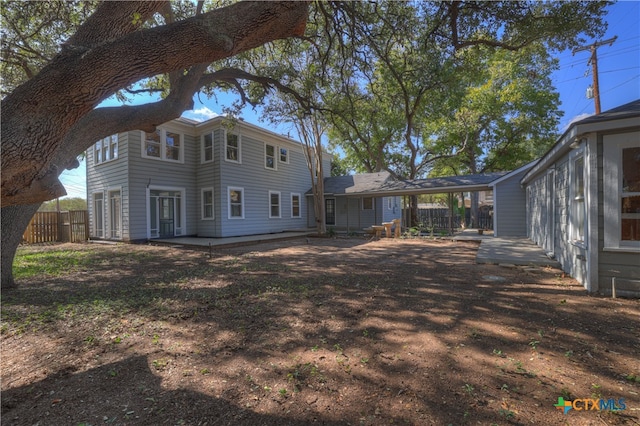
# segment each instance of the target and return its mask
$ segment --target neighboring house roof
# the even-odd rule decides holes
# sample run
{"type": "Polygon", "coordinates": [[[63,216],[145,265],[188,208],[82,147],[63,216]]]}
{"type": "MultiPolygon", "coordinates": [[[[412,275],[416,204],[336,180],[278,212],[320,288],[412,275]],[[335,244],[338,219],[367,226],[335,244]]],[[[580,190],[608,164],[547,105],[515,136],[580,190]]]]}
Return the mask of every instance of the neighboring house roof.
{"type": "Polygon", "coordinates": [[[525,175],[521,180],[521,184],[526,184],[545,170],[558,159],[571,150],[575,143],[579,143],[580,139],[586,134],[592,132],[599,132],[603,130],[623,130],[627,128],[639,126],[637,118],[640,117],[640,99],[639,99],[623,105],[572,123],[557,141],[539,160],[525,175]]]}
{"type": "MultiPolygon", "coordinates": [[[[325,195],[364,196],[391,196],[464,191],[472,191],[491,190],[490,183],[510,172],[499,172],[460,176],[442,177],[425,179],[405,180],[394,180],[388,172],[380,172],[378,173],[371,173],[325,178],[324,183],[325,195]]],[[[306,194],[312,194],[309,190],[306,194]]]]}

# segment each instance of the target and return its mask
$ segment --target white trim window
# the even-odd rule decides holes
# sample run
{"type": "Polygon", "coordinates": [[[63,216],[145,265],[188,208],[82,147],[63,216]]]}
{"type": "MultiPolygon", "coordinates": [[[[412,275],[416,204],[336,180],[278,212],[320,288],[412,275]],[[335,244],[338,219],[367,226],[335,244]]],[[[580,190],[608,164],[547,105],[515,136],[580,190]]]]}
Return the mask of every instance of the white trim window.
{"type": "Polygon", "coordinates": [[[373,210],[374,208],[374,206],[373,197],[363,197],[362,200],[362,210],[373,210]]]}
{"type": "Polygon", "coordinates": [[[183,162],[184,154],[184,148],[183,135],[178,133],[159,128],[155,132],[149,133],[142,131],[143,142],[142,144],[142,157],[172,162],[183,162]]]}
{"type": "Polygon", "coordinates": [[[282,163],[288,164],[289,162],[289,152],[287,148],[279,147],[279,161],[282,163]]]}
{"type": "Polygon", "coordinates": [[[213,162],[214,158],[214,142],[213,133],[209,132],[201,136],[201,163],[206,163],[213,162]]]}
{"type": "Polygon", "coordinates": [[[291,217],[294,218],[301,218],[301,195],[298,193],[292,193],[291,196],[291,217]]]}
{"type": "Polygon", "coordinates": [[[269,218],[281,218],[281,193],[277,191],[269,191],[269,218]]]}
{"type": "Polygon", "coordinates": [[[202,220],[214,220],[214,193],[213,188],[203,188],[201,191],[201,196],[202,210],[201,208],[202,216],[202,220]]]}
{"type": "Polygon", "coordinates": [[[603,159],[604,181],[604,213],[605,249],[618,249],[632,251],[640,250],[640,143],[637,132],[628,134],[604,135],[604,155],[603,159]]]}
{"type": "Polygon", "coordinates": [[[572,159],[571,187],[570,191],[571,207],[571,238],[574,243],[585,245],[585,231],[587,223],[586,218],[585,187],[585,154],[582,152],[572,159]]]}
{"type": "Polygon", "coordinates": [[[265,143],[264,147],[265,163],[264,165],[266,169],[277,170],[276,151],[276,146],[274,145],[265,143]]]}
{"type": "Polygon", "coordinates": [[[96,142],[94,146],[94,161],[96,165],[117,159],[118,157],[118,134],[114,134],[96,142]]]}
{"type": "Polygon", "coordinates": [[[241,137],[237,134],[226,132],[225,143],[225,161],[239,163],[241,163],[241,137]]]}
{"type": "Polygon", "coordinates": [[[228,219],[244,219],[244,188],[238,187],[228,187],[228,219]]]}
{"type": "Polygon", "coordinates": [[[104,192],[97,192],[93,194],[93,231],[94,237],[99,238],[104,238],[104,192]]]}

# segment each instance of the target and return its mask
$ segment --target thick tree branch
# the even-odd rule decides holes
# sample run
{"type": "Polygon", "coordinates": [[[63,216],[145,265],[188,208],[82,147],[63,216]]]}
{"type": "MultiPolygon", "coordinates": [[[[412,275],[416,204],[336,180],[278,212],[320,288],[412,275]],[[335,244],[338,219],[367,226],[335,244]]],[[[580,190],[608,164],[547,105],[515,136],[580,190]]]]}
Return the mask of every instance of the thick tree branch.
{"type": "MultiPolygon", "coordinates": [[[[62,142],[67,132],[104,99],[144,78],[188,68],[194,64],[208,64],[213,61],[231,56],[273,40],[302,34],[305,28],[308,4],[301,2],[242,2],[182,21],[150,29],[128,33],[135,25],[112,30],[105,29],[107,35],[92,35],[88,23],[70,40],[70,45],[36,76],[27,83],[18,87],[2,101],[2,206],[38,202],[52,198],[50,190],[30,191],[40,185],[36,181],[43,180],[45,188],[53,188],[50,177],[60,174],[61,154],[75,156],[80,152],[69,152],[62,142]],[[106,40],[121,32],[126,34],[112,41],[106,40]],[[113,66],[116,62],[127,66],[113,66]]],[[[125,18],[121,17],[117,22],[122,23],[125,18]]],[[[155,4],[150,10],[164,3],[155,4]]],[[[101,13],[109,9],[99,8],[101,13]]]]}

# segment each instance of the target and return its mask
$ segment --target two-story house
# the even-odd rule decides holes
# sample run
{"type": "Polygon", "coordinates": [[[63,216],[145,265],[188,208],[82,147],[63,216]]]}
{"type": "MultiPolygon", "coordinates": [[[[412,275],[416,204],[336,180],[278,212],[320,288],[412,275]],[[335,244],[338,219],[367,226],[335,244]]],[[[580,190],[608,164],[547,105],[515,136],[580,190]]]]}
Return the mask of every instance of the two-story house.
{"type": "MultiPolygon", "coordinates": [[[[223,237],[269,233],[308,228],[310,220],[305,194],[312,185],[302,145],[296,141],[240,120],[233,123],[221,116],[200,123],[182,117],[160,126],[155,132],[131,131],[113,135],[97,142],[87,153],[87,190],[91,237],[111,240],[134,241],[180,236],[223,237]]],[[[330,170],[331,155],[326,154],[323,159],[326,170],[330,170]]]]}

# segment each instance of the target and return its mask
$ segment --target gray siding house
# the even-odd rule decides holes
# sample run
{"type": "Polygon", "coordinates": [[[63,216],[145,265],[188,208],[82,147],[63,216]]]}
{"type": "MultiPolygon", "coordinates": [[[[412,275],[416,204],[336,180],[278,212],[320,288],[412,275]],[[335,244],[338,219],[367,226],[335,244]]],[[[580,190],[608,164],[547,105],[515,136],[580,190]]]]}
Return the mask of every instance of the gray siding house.
{"type": "Polygon", "coordinates": [[[640,293],[640,100],[638,100],[585,119],[572,124],[553,147],[523,176],[521,182],[526,191],[526,218],[527,236],[558,260],[564,270],[579,281],[587,291],[638,297],[640,293]]]}
{"type": "MultiPolygon", "coordinates": [[[[308,215],[305,194],[312,185],[302,144],[291,139],[239,120],[229,127],[229,121],[221,116],[201,123],[182,118],[160,125],[155,132],[131,131],[108,137],[96,143],[87,153],[87,193],[91,238],[127,241],[137,241],[178,236],[223,237],[270,233],[306,228],[308,215]]],[[[330,155],[323,159],[328,171],[330,166],[330,155]]]]}
{"type": "MultiPolygon", "coordinates": [[[[389,173],[385,172],[369,173],[325,178],[324,186],[326,226],[338,231],[359,232],[374,225],[380,225],[384,222],[390,222],[394,219],[400,219],[402,215],[401,197],[399,195],[389,194],[382,196],[378,194],[382,186],[392,181],[389,173]]],[[[310,190],[307,194],[310,206],[309,226],[314,226],[315,222],[312,193],[310,190]]]]}

